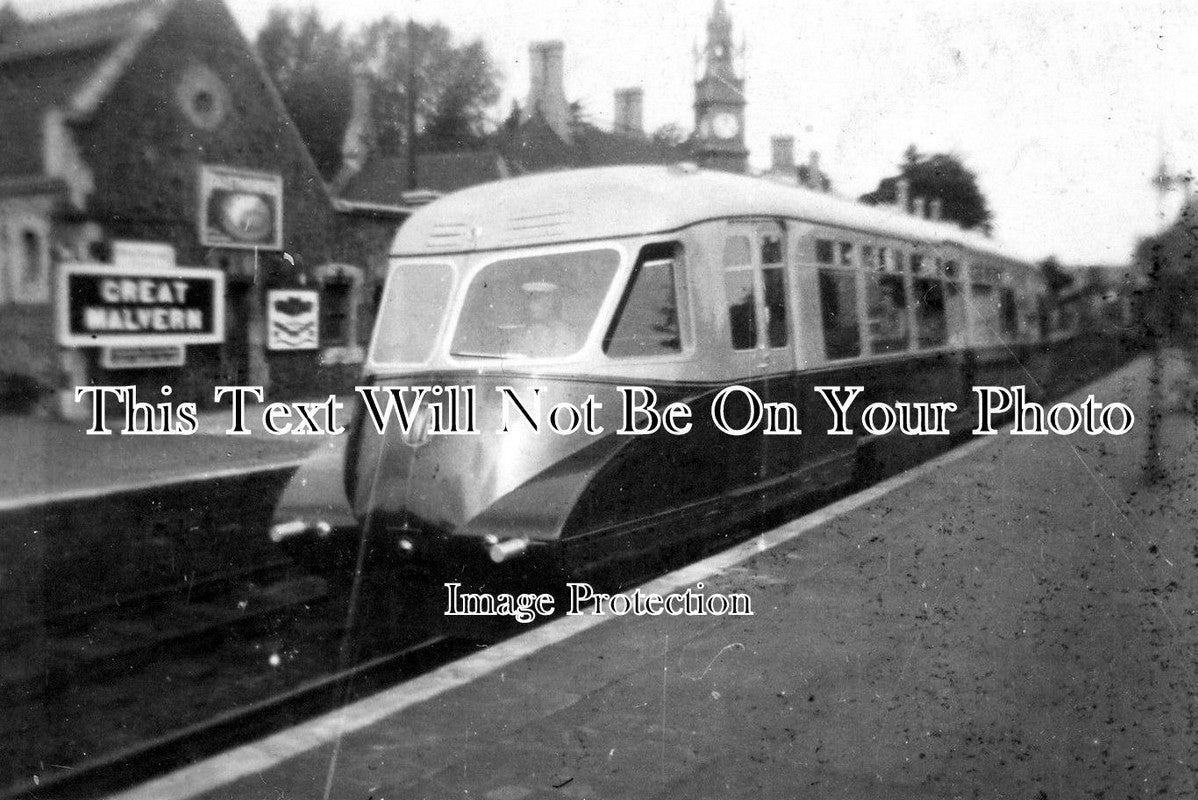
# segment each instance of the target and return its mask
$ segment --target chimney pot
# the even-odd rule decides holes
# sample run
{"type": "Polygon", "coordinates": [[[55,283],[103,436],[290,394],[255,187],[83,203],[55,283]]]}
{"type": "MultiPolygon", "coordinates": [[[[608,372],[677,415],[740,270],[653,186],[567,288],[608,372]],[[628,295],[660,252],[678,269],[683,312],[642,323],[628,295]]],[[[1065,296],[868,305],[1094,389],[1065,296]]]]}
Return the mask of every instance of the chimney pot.
{"type": "Polygon", "coordinates": [[[909,198],[910,190],[910,182],[906,177],[901,177],[896,180],[896,205],[903,214],[910,213],[910,202],[909,198]]]}
{"type": "Polygon", "coordinates": [[[640,136],[644,136],[643,121],[643,90],[639,87],[615,90],[615,111],[614,132],[640,136]]]}
{"type": "Polygon", "coordinates": [[[927,216],[926,200],[923,196],[916,196],[913,201],[913,205],[912,214],[917,217],[924,218],[927,216]]]}
{"type": "Polygon", "coordinates": [[[344,134],[341,148],[342,158],[341,173],[346,176],[355,174],[363,168],[372,148],[372,138],[373,128],[371,110],[372,97],[371,76],[367,69],[361,68],[354,71],[352,86],[351,103],[351,115],[344,134]]]}
{"type": "Polygon", "coordinates": [[[795,170],[794,153],[794,145],[795,141],[793,136],[772,136],[771,141],[772,164],[771,170],[775,172],[783,172],[789,174],[793,174],[795,170]]]}
{"type": "Polygon", "coordinates": [[[939,221],[942,219],[943,209],[942,199],[938,197],[931,199],[929,209],[929,215],[932,220],[939,221]]]}

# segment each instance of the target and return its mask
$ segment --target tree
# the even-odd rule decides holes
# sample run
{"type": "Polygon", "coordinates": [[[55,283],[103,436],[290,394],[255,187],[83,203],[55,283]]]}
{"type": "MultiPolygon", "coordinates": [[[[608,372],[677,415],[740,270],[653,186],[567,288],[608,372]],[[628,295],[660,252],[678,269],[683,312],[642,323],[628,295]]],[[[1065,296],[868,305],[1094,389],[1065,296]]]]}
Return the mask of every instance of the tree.
{"type": "Polygon", "coordinates": [[[662,145],[673,147],[679,147],[687,140],[687,135],[682,127],[676,123],[669,123],[660,127],[653,132],[650,137],[652,142],[662,145]]]}
{"type": "MultiPolygon", "coordinates": [[[[1149,385],[1149,413],[1146,425],[1144,474],[1148,483],[1157,483],[1167,476],[1160,455],[1159,440],[1163,409],[1164,348],[1180,346],[1188,362],[1190,381],[1198,374],[1198,202],[1191,199],[1184,207],[1177,221],[1161,233],[1139,242],[1135,254],[1135,263],[1141,275],[1137,306],[1142,335],[1151,349],[1149,385]]],[[[1198,417],[1198,399],[1189,397],[1193,413],[1198,417]]]]}
{"type": "Polygon", "coordinates": [[[992,215],[978,185],[976,174],[967,168],[958,156],[951,154],[922,154],[912,145],[905,151],[898,175],[882,179],[875,190],[860,197],[860,201],[871,205],[892,204],[897,201],[897,180],[905,177],[909,183],[909,197],[938,198],[942,204],[942,218],[958,222],[964,229],[977,229],[989,235],[991,229],[992,215]]]}
{"type": "Polygon", "coordinates": [[[1050,256],[1039,263],[1039,268],[1051,295],[1055,296],[1072,284],[1074,279],[1061,265],[1055,256],[1050,256]]]}
{"type": "Polygon", "coordinates": [[[398,154],[406,140],[409,87],[414,66],[416,128],[421,149],[437,151],[477,145],[488,132],[490,109],[498,99],[500,74],[494,67],[485,45],[479,40],[456,47],[448,28],[439,23],[407,25],[385,18],[365,27],[356,43],[360,61],[375,64],[376,87],[373,112],[379,148],[383,153],[398,154]]]}
{"type": "Polygon", "coordinates": [[[297,13],[276,7],[269,11],[268,18],[257,39],[257,49],[287,108],[321,173],[326,179],[331,178],[340,165],[342,139],[351,114],[353,64],[348,45],[340,26],[326,28],[314,8],[297,13]]]}
{"type": "Polygon", "coordinates": [[[1193,356],[1198,357],[1198,202],[1190,201],[1172,225],[1157,235],[1142,240],[1137,247],[1135,257],[1137,268],[1143,277],[1139,298],[1140,320],[1146,337],[1154,344],[1161,347],[1180,346],[1193,356]]]}
{"type": "Polygon", "coordinates": [[[338,26],[326,27],[314,9],[297,12],[273,7],[257,39],[257,50],[325,179],[331,179],[340,166],[342,141],[352,113],[354,70],[364,70],[371,78],[373,143],[382,154],[402,154],[407,139],[409,71],[415,66],[416,128],[422,150],[444,150],[476,145],[489,130],[488,112],[498,99],[500,76],[481,40],[457,46],[445,25],[415,23],[410,26],[389,18],[381,18],[350,37],[338,26]]]}

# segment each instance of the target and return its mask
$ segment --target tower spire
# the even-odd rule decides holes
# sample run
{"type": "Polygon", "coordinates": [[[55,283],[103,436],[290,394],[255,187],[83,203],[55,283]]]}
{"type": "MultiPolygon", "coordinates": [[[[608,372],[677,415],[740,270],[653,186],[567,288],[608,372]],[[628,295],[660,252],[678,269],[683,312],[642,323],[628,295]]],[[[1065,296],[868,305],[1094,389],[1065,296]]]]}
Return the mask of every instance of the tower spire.
{"type": "Polygon", "coordinates": [[[743,78],[737,74],[734,57],[733,26],[723,0],[715,0],[712,12],[707,21],[707,40],[704,46],[702,77],[695,83],[695,131],[692,154],[701,166],[742,173],[747,171],[747,150],[744,145],[744,109],[746,104],[743,78]]]}

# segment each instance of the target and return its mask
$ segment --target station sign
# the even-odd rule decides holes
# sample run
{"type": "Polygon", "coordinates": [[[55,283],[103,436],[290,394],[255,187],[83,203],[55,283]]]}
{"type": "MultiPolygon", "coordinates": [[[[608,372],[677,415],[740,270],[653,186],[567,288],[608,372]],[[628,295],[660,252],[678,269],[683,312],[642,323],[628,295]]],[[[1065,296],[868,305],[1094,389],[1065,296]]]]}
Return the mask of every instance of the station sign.
{"type": "Polygon", "coordinates": [[[267,349],[272,351],[291,350],[309,350],[318,348],[318,331],[320,294],[313,290],[283,290],[277,289],[268,291],[267,306],[267,349]]]}
{"type": "Polygon", "coordinates": [[[112,261],[116,266],[124,268],[147,269],[167,269],[176,267],[175,252],[174,246],[167,243],[125,240],[113,240],[112,245],[112,261]]]}
{"type": "Polygon", "coordinates": [[[149,345],[136,347],[106,347],[101,349],[101,366],[107,370],[160,368],[179,367],[185,364],[185,347],[181,345],[149,345]]]}
{"type": "Polygon", "coordinates": [[[282,250],[282,224],[283,181],[281,175],[221,166],[200,165],[199,238],[203,246],[213,247],[282,250]]]}
{"type": "Polygon", "coordinates": [[[102,347],[215,344],[224,341],[225,276],[219,269],[199,268],[180,268],[153,270],[98,264],[66,263],[60,268],[58,291],[57,331],[59,344],[69,347],[102,347]]]}

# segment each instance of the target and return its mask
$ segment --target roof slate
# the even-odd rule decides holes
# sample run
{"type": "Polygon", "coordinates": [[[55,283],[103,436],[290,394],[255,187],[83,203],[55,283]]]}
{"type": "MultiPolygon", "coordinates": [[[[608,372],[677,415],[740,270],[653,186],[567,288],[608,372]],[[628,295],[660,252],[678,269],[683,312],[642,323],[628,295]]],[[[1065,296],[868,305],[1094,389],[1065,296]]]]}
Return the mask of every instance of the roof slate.
{"type": "MultiPolygon", "coordinates": [[[[417,160],[417,188],[446,193],[506,177],[499,154],[492,150],[418,154],[417,160]]],[[[352,176],[338,194],[341,199],[357,202],[394,206],[406,205],[401,196],[408,190],[407,159],[403,156],[372,156],[358,173],[352,176]]]]}
{"type": "Polygon", "coordinates": [[[502,131],[496,135],[496,145],[515,173],[524,174],[563,169],[641,164],[670,164],[687,158],[684,149],[661,144],[642,136],[608,132],[587,123],[574,125],[570,142],[563,141],[538,113],[514,130],[502,131]]]}
{"type": "Polygon", "coordinates": [[[23,20],[0,39],[0,63],[6,64],[18,60],[93,49],[98,46],[111,45],[121,40],[131,32],[140,14],[162,4],[162,0],[131,0],[39,19],[23,20]]]}
{"type": "Polygon", "coordinates": [[[162,10],[165,0],[132,0],[34,20],[24,20],[9,16],[0,37],[0,146],[0,177],[41,175],[44,171],[42,138],[45,112],[52,108],[67,109],[76,92],[96,74],[115,47],[135,33],[145,13],[162,10]]]}
{"type": "Polygon", "coordinates": [[[0,148],[0,176],[41,175],[44,171],[42,143],[44,113],[50,108],[65,106],[79,86],[96,70],[106,57],[108,50],[102,47],[86,51],[74,51],[70,58],[56,57],[31,58],[0,64],[0,148]]]}

